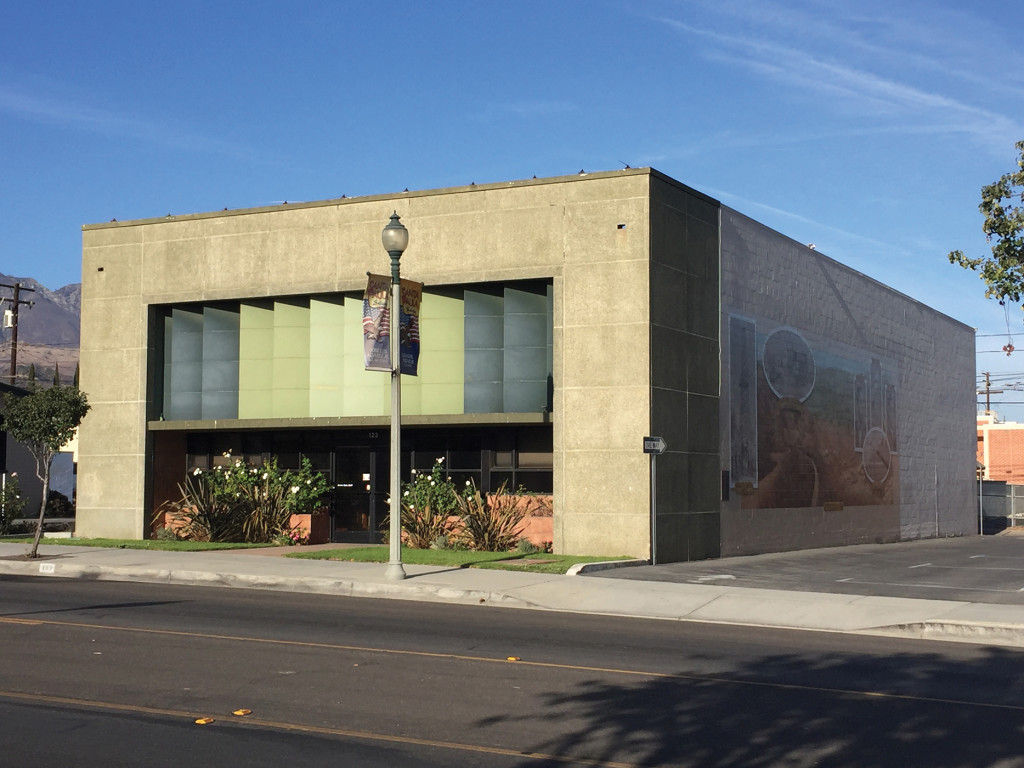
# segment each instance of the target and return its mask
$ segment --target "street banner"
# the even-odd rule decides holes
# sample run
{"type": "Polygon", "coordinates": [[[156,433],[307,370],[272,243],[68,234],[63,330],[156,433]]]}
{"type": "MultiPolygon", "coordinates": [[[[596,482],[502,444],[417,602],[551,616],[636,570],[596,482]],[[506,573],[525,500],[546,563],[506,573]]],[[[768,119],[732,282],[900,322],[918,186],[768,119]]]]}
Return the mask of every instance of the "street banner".
{"type": "Polygon", "coordinates": [[[391,372],[390,347],[390,314],[389,309],[390,277],[368,274],[368,284],[364,296],[362,325],[364,344],[364,358],[365,370],[391,372]]]}
{"type": "MultiPolygon", "coordinates": [[[[366,370],[390,372],[393,368],[390,353],[391,313],[390,302],[390,277],[369,274],[367,288],[364,296],[362,325],[364,345],[364,364],[366,370]]],[[[420,347],[419,317],[422,294],[422,283],[401,279],[399,302],[399,355],[401,374],[417,376],[420,347]]]]}
{"type": "Polygon", "coordinates": [[[420,344],[419,319],[423,284],[402,279],[400,287],[400,368],[403,375],[417,376],[420,344]]]}

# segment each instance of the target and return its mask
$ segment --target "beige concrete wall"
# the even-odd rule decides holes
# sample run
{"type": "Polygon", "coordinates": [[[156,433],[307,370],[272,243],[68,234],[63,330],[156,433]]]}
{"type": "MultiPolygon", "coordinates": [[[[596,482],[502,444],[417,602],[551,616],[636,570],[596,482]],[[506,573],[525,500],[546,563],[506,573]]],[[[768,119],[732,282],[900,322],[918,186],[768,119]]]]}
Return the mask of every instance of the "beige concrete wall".
{"type": "Polygon", "coordinates": [[[88,226],[83,239],[82,384],[95,408],[82,426],[79,484],[79,530],[82,535],[141,536],[144,529],[146,419],[156,417],[146,404],[147,312],[151,304],[362,290],[367,270],[385,272],[389,264],[379,233],[394,209],[410,231],[410,245],[402,260],[403,275],[433,285],[550,277],[555,285],[554,355],[555,547],[567,553],[648,555],[649,467],[640,447],[649,422],[649,170],[627,171],[230,212],[88,226]]]}
{"type": "Polygon", "coordinates": [[[83,241],[83,297],[81,317],[80,385],[92,407],[79,429],[76,534],[83,537],[102,536],[142,538],[144,530],[145,447],[147,336],[147,311],[141,296],[142,266],[144,253],[142,228],[106,228],[86,232],[83,241]]]}

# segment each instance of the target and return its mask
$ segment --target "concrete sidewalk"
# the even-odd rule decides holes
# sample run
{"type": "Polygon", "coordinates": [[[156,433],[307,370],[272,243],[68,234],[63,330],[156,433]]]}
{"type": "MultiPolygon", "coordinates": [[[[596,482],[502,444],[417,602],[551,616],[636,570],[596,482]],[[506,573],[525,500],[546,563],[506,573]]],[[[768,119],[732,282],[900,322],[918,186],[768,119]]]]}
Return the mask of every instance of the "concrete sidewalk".
{"type": "MultiPolygon", "coordinates": [[[[0,543],[0,574],[223,587],[499,606],[670,620],[694,621],[957,640],[1024,647],[1024,605],[1005,605],[957,601],[737,587],[718,584],[696,584],[524,573],[509,571],[406,565],[407,579],[395,582],[384,579],[384,565],[245,555],[244,551],[174,552],[96,548],[45,543],[40,546],[40,559],[24,560],[25,544],[0,543]]],[[[259,550],[269,556],[274,550],[259,550]]]]}

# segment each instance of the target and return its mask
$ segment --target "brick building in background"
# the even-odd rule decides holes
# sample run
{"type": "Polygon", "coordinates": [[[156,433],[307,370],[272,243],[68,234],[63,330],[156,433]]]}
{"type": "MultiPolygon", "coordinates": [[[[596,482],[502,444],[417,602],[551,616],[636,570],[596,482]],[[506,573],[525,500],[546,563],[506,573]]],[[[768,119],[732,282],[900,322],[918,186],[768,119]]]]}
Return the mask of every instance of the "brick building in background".
{"type": "Polygon", "coordinates": [[[997,414],[993,411],[986,411],[978,414],[977,421],[977,460],[983,467],[983,480],[1003,481],[1012,484],[1024,484],[1024,424],[1015,422],[997,422],[997,414]]]}

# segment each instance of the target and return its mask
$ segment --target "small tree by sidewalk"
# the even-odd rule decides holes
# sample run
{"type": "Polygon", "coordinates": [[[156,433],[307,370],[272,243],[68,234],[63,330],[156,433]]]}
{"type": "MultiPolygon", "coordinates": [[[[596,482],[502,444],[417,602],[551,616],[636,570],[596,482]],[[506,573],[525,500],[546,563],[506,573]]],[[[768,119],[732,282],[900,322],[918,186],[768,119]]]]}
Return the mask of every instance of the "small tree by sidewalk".
{"type": "Polygon", "coordinates": [[[63,446],[69,442],[90,408],[86,395],[75,387],[54,387],[49,389],[33,391],[20,399],[9,394],[4,395],[3,426],[12,437],[26,447],[36,461],[36,474],[42,484],[42,496],[40,510],[33,542],[27,557],[35,559],[42,533],[49,495],[50,470],[53,459],[63,446]]]}

